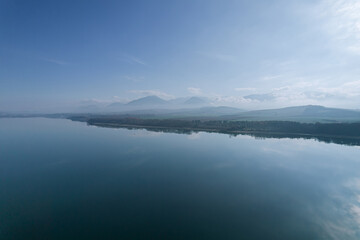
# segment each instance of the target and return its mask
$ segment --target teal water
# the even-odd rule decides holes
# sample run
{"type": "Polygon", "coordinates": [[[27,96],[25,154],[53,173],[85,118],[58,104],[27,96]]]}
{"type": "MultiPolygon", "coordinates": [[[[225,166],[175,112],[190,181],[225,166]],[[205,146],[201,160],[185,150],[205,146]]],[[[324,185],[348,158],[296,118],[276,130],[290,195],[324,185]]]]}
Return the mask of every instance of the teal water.
{"type": "Polygon", "coordinates": [[[88,126],[83,123],[66,120],[34,118],[30,119],[0,119],[0,239],[288,239],[360,239],[360,147],[324,143],[309,139],[258,139],[248,136],[229,137],[223,134],[209,133],[183,134],[150,132],[143,130],[111,129],[88,126]]]}

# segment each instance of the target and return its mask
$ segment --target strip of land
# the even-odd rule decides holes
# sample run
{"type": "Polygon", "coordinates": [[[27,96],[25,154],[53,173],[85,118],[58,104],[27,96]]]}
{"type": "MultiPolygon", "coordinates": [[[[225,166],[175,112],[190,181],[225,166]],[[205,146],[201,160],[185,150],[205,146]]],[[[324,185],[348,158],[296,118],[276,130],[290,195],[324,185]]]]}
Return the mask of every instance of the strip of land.
{"type": "Polygon", "coordinates": [[[131,117],[120,117],[98,116],[83,118],[73,117],[72,120],[85,121],[89,125],[101,127],[118,128],[126,128],[130,129],[139,128],[146,129],[150,131],[170,132],[188,134],[195,132],[210,132],[223,133],[231,135],[248,135],[265,138],[297,138],[316,139],[320,141],[350,145],[360,145],[360,123],[304,123],[289,121],[238,121],[216,120],[195,120],[173,119],[147,119],[131,117]]]}

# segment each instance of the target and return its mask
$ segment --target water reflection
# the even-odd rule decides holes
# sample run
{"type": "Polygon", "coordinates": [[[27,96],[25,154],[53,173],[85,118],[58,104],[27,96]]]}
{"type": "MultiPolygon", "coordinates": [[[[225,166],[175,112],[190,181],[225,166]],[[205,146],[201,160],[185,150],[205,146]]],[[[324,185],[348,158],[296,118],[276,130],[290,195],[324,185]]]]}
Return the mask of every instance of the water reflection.
{"type": "Polygon", "coordinates": [[[9,119],[0,121],[0,182],[0,239],[206,239],[254,239],[301,240],[305,239],[324,240],[360,240],[360,167],[359,148],[335,144],[326,144],[301,138],[293,139],[281,139],[260,135],[242,136],[181,131],[176,131],[187,135],[163,133],[174,131],[163,129],[135,130],[89,127],[84,123],[52,119],[9,119]],[[254,138],[265,139],[260,142],[254,138]]]}
{"type": "MultiPolygon", "coordinates": [[[[270,138],[281,139],[312,139],[321,142],[337,144],[343,145],[354,146],[360,146],[360,137],[351,137],[329,136],[325,136],[305,134],[295,134],[273,133],[239,133],[219,132],[215,133],[227,134],[231,137],[235,137],[241,135],[245,135],[254,137],[256,139],[266,139],[270,138]]],[[[139,129],[144,129],[150,132],[159,133],[169,133],[184,134],[189,135],[189,139],[194,139],[199,138],[198,133],[203,132],[211,132],[203,130],[199,131],[195,130],[179,129],[169,128],[143,127],[104,127],[106,128],[122,128],[130,130],[139,129]]],[[[99,127],[103,127],[105,126],[97,126],[99,127]]],[[[151,136],[150,134],[146,136],[151,136]]]]}

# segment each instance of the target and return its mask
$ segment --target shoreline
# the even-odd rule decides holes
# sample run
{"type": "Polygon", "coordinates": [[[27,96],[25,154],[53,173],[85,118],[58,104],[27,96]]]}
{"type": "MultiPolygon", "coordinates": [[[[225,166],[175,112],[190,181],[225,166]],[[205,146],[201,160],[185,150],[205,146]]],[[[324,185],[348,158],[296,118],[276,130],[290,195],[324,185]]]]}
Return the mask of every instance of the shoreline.
{"type": "Polygon", "coordinates": [[[155,126],[134,124],[107,123],[91,123],[87,122],[88,126],[92,126],[108,128],[116,128],[139,129],[144,129],[150,131],[156,131],[169,132],[181,134],[189,134],[193,132],[201,132],[216,133],[232,135],[247,135],[255,137],[272,138],[292,138],[315,139],[323,142],[332,143],[350,145],[360,145],[360,136],[337,135],[329,134],[321,134],[301,133],[287,132],[265,131],[260,131],[252,130],[254,131],[232,130],[224,130],[213,128],[203,128],[181,127],[155,126]]]}

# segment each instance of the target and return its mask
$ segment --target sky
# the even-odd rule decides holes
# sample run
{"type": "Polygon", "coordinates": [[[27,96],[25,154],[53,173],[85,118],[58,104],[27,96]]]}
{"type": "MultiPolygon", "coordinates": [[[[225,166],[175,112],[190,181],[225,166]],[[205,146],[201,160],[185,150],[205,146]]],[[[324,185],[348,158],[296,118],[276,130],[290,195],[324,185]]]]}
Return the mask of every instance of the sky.
{"type": "Polygon", "coordinates": [[[33,1],[0,0],[0,111],[66,111],[82,104],[124,102],[144,96],[155,95],[167,99],[188,96],[208,97],[218,104],[248,109],[272,108],[312,104],[331,107],[360,108],[360,2],[356,0],[207,0],[97,1],[85,0],[33,1]]]}

